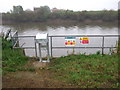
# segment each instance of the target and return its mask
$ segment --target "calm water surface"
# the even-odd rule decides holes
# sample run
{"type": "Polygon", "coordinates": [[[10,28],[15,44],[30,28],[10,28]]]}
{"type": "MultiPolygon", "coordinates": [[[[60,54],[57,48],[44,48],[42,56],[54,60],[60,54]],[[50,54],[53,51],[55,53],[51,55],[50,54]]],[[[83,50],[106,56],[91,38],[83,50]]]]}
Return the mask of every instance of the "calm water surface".
{"type": "MultiPolygon", "coordinates": [[[[92,23],[87,24],[83,23],[61,23],[63,24],[55,23],[29,23],[25,24],[25,23],[23,24],[5,25],[0,25],[0,31],[5,31],[10,28],[14,31],[16,31],[16,29],[19,33],[19,35],[31,35],[33,36],[37,34],[38,33],[48,33],[50,35],[118,35],[118,29],[117,24],[113,23],[98,23],[100,24],[92,23]]],[[[80,46],[81,47],[89,47],[94,46],[98,47],[102,45],[102,38],[97,38],[93,37],[89,39],[90,43],[87,45],[81,45],[79,42],[79,37],[77,37],[76,40],[76,47],[80,46]]],[[[72,53],[73,51],[73,49],[53,49],[53,56],[57,57],[61,56],[65,56],[72,53]]],[[[90,54],[96,53],[97,51],[101,51],[101,49],[89,49],[86,48],[82,49],[75,49],[75,54],[83,53],[90,54]]],[[[112,37],[108,38],[105,38],[105,44],[106,48],[108,46],[112,47],[116,45],[116,41],[119,39],[116,37],[112,37]]],[[[24,46],[28,46],[32,47],[34,46],[34,42],[33,38],[28,38],[22,39],[21,37],[20,41],[20,45],[23,45],[21,44],[25,43],[24,46]]],[[[65,46],[65,38],[63,37],[61,38],[53,38],[53,46],[65,46]]],[[[35,50],[31,49],[27,50],[25,50],[27,56],[35,56],[35,50]]],[[[104,52],[107,54],[111,53],[109,49],[105,49],[104,52]]],[[[43,56],[46,56],[46,53],[43,49],[43,56]]]]}

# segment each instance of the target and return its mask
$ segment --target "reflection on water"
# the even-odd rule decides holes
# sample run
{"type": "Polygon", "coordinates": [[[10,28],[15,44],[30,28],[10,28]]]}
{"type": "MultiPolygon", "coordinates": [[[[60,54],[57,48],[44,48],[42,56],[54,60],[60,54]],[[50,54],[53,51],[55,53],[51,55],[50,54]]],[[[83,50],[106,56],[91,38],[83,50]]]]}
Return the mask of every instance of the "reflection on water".
{"type": "MultiPolygon", "coordinates": [[[[38,33],[49,33],[49,35],[69,35],[73,34],[78,35],[118,35],[118,32],[117,23],[87,23],[88,24],[84,23],[71,22],[69,23],[52,23],[48,22],[50,23],[25,23],[10,25],[4,25],[0,26],[0,31],[5,31],[10,28],[14,31],[18,30],[20,36],[21,35],[36,35],[38,33]]],[[[54,49],[53,51],[53,55],[56,56],[63,56],[69,54],[71,54],[73,50],[71,49],[54,49]]],[[[85,52],[91,54],[89,53],[94,53],[99,50],[101,51],[101,49],[88,49],[90,50],[83,48],[85,49],[75,49],[75,52],[76,54],[83,53],[85,52]]],[[[26,47],[28,45],[34,46],[34,40],[28,39],[20,39],[20,44],[24,43],[25,41],[26,45],[25,43],[26,47]]],[[[116,43],[117,38],[113,38],[109,39],[108,37],[106,44],[106,46],[115,46],[115,41],[116,43]]],[[[97,45],[96,47],[100,45],[101,45],[99,41],[100,40],[90,39],[93,41],[89,44],[92,45],[97,45]]],[[[64,46],[64,38],[62,39],[57,39],[53,41],[54,45],[56,45],[61,41],[58,40],[62,40],[61,43],[63,44],[58,44],[64,46]],[[57,42],[58,42],[58,43],[54,43],[57,42]]],[[[26,50],[26,55],[31,56],[35,56],[34,51],[35,50],[26,50]]],[[[105,53],[108,53],[109,51],[109,49],[107,49],[106,48],[105,53]]]]}
{"type": "Polygon", "coordinates": [[[48,22],[50,23],[24,23],[18,24],[6,25],[0,26],[0,29],[6,30],[6,29],[10,28],[15,31],[16,30],[18,30],[21,35],[32,34],[33,34],[34,31],[34,35],[35,34],[39,32],[44,33],[42,32],[46,32],[50,34],[117,34],[118,32],[117,27],[117,23],[80,23],[76,22],[62,23],[54,23],[48,22]]]}

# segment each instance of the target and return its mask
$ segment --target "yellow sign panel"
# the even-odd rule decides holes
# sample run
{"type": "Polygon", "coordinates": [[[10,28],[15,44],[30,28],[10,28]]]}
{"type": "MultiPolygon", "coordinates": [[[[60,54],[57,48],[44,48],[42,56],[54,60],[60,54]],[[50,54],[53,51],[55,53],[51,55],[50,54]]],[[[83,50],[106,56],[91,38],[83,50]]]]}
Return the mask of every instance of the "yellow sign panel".
{"type": "Polygon", "coordinates": [[[89,38],[87,37],[84,37],[80,38],[80,40],[89,40],[89,38]]]}
{"type": "Polygon", "coordinates": [[[83,44],[89,44],[89,38],[87,37],[81,37],[80,39],[80,43],[83,44]]]}

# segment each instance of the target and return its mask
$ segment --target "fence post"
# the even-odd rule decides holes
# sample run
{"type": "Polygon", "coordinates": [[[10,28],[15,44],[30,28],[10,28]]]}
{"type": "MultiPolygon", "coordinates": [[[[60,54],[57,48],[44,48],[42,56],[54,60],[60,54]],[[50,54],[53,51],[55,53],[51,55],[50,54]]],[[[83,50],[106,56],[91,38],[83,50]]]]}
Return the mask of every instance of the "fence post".
{"type": "Polygon", "coordinates": [[[35,39],[35,38],[34,36],[35,48],[35,55],[37,58],[37,47],[35,39]]]}
{"type": "Polygon", "coordinates": [[[52,35],[50,38],[50,42],[51,52],[51,58],[52,56],[52,35]]]}
{"type": "Polygon", "coordinates": [[[41,43],[38,43],[39,53],[39,61],[41,62],[42,61],[41,50],[41,43]]]}
{"type": "Polygon", "coordinates": [[[102,56],[104,53],[104,37],[103,35],[102,46],[102,56]]]}
{"type": "Polygon", "coordinates": [[[17,40],[17,46],[18,44],[18,32],[16,30],[15,32],[12,36],[11,34],[12,46],[13,44],[13,47],[16,42],[17,40]]]}
{"type": "Polygon", "coordinates": [[[50,57],[49,50],[49,38],[47,34],[48,43],[47,41],[47,53],[48,63],[50,61],[50,57]]]}
{"type": "Polygon", "coordinates": [[[14,45],[14,36],[11,36],[12,44],[13,47],[14,45]]]}
{"type": "Polygon", "coordinates": [[[18,36],[18,32],[17,30],[16,35],[17,46],[19,46],[19,40],[18,36]]]}

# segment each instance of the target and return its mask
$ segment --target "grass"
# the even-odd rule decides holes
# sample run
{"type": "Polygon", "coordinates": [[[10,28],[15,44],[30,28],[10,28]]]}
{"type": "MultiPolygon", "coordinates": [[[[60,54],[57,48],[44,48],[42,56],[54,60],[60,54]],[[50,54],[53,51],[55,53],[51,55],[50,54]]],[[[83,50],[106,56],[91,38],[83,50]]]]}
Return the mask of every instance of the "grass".
{"type": "Polygon", "coordinates": [[[0,36],[0,75],[2,75],[2,38],[0,36]]]}
{"type": "Polygon", "coordinates": [[[54,59],[51,63],[49,67],[50,71],[54,72],[55,74],[54,78],[55,77],[60,80],[62,80],[69,83],[76,85],[83,88],[85,87],[85,88],[89,87],[89,88],[93,87],[92,88],[98,87],[96,88],[103,87],[117,87],[119,86],[118,79],[118,56],[116,55],[103,55],[103,56],[98,53],[97,54],[89,55],[71,55],[59,58],[54,59]]]}
{"type": "MultiPolygon", "coordinates": [[[[2,66],[3,70],[3,73],[7,71],[12,72],[18,71],[19,69],[19,71],[23,70],[27,70],[30,71],[29,69],[21,69],[21,67],[27,63],[28,59],[28,57],[23,55],[23,51],[20,49],[14,49],[12,48],[12,44],[10,40],[7,40],[3,39],[2,42],[2,64],[3,68],[2,66]]],[[[32,71],[34,70],[31,70],[31,72],[32,71]]]]}

